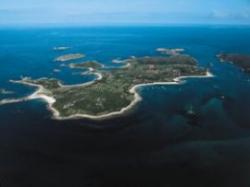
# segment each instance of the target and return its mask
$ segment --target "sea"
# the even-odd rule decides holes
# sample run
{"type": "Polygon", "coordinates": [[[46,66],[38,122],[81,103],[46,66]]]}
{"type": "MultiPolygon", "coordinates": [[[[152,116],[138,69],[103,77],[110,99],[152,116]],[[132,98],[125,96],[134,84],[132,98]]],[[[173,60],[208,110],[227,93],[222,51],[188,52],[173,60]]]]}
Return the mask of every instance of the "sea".
{"type": "Polygon", "coordinates": [[[29,95],[34,92],[35,88],[11,83],[10,80],[17,80],[25,76],[36,78],[46,77],[59,79],[65,84],[75,84],[91,81],[96,77],[89,75],[82,75],[80,71],[68,68],[66,63],[53,61],[56,57],[70,53],[84,53],[86,57],[73,62],[80,62],[90,60],[96,60],[108,66],[120,66],[111,62],[115,59],[121,61],[130,57],[157,56],[156,48],[184,48],[185,52],[198,60],[199,66],[209,68],[214,78],[195,78],[187,79],[184,84],[176,85],[159,85],[140,88],[139,92],[143,99],[136,107],[124,116],[98,121],[88,119],[68,120],[59,121],[52,119],[52,115],[43,100],[35,100],[0,106],[0,187],[106,187],[239,187],[250,187],[250,75],[244,72],[234,65],[229,63],[221,63],[216,55],[223,52],[230,53],[250,54],[250,26],[214,25],[196,25],[172,26],[111,26],[36,28],[30,27],[0,28],[0,89],[11,91],[7,94],[0,94],[0,100],[5,99],[21,98],[29,95]],[[64,51],[54,51],[53,47],[65,46],[71,48],[64,51]]]}

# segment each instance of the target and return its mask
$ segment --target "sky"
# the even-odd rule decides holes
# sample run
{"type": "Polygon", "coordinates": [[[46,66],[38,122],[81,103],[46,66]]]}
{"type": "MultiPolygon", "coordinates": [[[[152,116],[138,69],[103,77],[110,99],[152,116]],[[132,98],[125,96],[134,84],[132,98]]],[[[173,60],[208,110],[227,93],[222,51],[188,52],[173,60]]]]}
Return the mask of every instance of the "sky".
{"type": "Polygon", "coordinates": [[[0,25],[83,25],[130,25],[138,25],[179,24],[250,24],[250,0],[118,0],[36,0],[0,0],[0,25]]]}

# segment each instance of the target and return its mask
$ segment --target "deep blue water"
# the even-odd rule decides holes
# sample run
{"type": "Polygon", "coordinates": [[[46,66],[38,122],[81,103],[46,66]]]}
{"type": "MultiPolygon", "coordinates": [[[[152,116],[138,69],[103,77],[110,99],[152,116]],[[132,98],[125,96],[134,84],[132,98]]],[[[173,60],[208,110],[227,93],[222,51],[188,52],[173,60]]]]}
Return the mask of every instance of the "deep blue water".
{"type": "Polygon", "coordinates": [[[155,86],[142,88],[140,92],[144,99],[128,116],[99,122],[88,120],[79,120],[57,121],[51,119],[51,114],[46,108],[46,104],[39,100],[22,103],[0,106],[0,186],[78,186],[156,186],[176,187],[191,186],[250,187],[250,157],[250,75],[244,73],[233,65],[219,62],[215,55],[221,52],[228,52],[250,54],[250,27],[230,26],[197,26],[175,27],[96,27],[82,28],[0,29],[0,87],[15,92],[9,95],[0,95],[0,99],[22,97],[31,93],[35,89],[10,83],[10,79],[18,79],[22,76],[29,76],[33,78],[48,77],[55,77],[68,84],[90,81],[94,78],[90,76],[81,76],[78,71],[73,71],[53,61],[54,58],[65,53],[78,52],[86,54],[85,60],[97,60],[107,65],[113,65],[112,60],[117,58],[125,59],[131,56],[144,56],[157,55],[155,49],[160,47],[173,48],[185,48],[187,53],[198,59],[200,66],[206,67],[211,64],[211,70],[215,77],[211,79],[189,79],[185,84],[177,86],[155,86]],[[54,46],[68,46],[73,48],[63,52],[53,51],[54,46]],[[186,113],[192,106],[197,116],[191,116],[186,113]],[[58,68],[62,72],[52,72],[58,68]]]}

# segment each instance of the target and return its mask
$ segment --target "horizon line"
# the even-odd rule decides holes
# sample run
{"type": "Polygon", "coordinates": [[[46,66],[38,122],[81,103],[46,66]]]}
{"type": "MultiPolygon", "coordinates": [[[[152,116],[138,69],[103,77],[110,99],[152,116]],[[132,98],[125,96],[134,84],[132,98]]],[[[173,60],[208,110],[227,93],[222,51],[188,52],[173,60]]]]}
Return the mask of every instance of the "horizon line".
{"type": "Polygon", "coordinates": [[[94,27],[159,27],[178,26],[225,26],[242,26],[246,27],[250,26],[250,23],[111,23],[103,24],[105,23],[87,24],[72,24],[64,23],[66,24],[58,23],[32,23],[28,24],[0,24],[0,29],[5,28],[54,28],[62,28],[73,27],[77,28],[94,27]]]}

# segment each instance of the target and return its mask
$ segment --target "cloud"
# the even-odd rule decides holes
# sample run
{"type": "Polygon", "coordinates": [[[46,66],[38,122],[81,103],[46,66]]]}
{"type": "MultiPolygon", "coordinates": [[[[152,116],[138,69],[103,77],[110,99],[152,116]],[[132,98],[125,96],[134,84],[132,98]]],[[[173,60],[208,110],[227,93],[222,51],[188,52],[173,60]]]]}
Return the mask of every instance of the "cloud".
{"type": "Polygon", "coordinates": [[[14,11],[7,9],[0,9],[0,14],[5,14],[12,13],[14,11]]]}
{"type": "Polygon", "coordinates": [[[0,25],[4,23],[21,23],[52,23],[77,23],[81,24],[90,23],[132,23],[164,23],[213,23],[211,22],[219,23],[227,22],[240,23],[245,22],[250,24],[250,0],[223,0],[219,1],[215,0],[211,0],[206,2],[202,0],[191,0],[187,1],[183,0],[169,1],[171,0],[159,0],[155,1],[147,0],[137,0],[126,2],[118,2],[114,0],[106,0],[105,3],[100,0],[94,0],[87,2],[83,2],[79,0],[74,0],[70,1],[64,0],[40,0],[35,4],[30,3],[31,0],[18,1],[14,0],[12,4],[7,0],[0,0],[0,25]]]}

